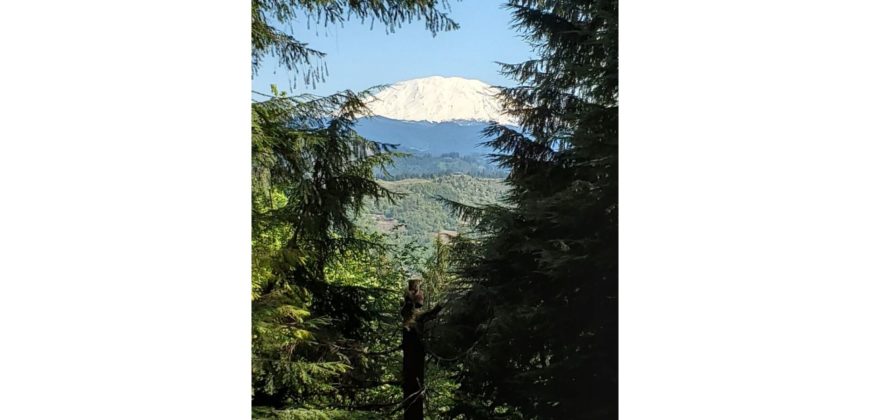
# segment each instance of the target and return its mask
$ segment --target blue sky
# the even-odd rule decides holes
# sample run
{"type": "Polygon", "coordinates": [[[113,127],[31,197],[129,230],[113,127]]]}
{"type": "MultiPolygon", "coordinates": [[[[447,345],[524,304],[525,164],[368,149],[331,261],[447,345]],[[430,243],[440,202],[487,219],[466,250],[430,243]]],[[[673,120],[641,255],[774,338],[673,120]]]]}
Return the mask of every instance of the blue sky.
{"type": "MultiPolygon", "coordinates": [[[[383,26],[355,21],[346,22],[343,27],[338,25],[306,27],[305,21],[294,26],[293,35],[327,54],[326,61],[329,72],[326,82],[318,83],[316,88],[304,87],[300,76],[295,93],[313,93],[324,95],[344,89],[360,90],[376,85],[435,75],[456,76],[480,80],[494,85],[509,86],[515,82],[500,75],[496,61],[511,63],[523,61],[534,56],[530,48],[514,29],[510,28],[510,13],[503,8],[500,0],[450,1],[451,10],[450,15],[460,26],[458,30],[438,33],[434,38],[421,21],[403,25],[392,34],[387,34],[383,26]]],[[[275,84],[282,90],[289,91],[293,75],[278,67],[276,60],[271,59],[264,62],[252,83],[253,90],[268,92],[270,84],[275,84]]]]}

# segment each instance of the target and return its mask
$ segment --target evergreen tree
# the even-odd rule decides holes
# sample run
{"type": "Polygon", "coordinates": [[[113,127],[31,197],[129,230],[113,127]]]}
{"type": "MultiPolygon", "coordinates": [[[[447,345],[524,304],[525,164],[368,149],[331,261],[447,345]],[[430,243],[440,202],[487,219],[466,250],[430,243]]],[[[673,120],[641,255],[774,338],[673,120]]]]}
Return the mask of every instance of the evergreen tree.
{"type": "Polygon", "coordinates": [[[452,202],[456,212],[476,223],[478,234],[455,242],[453,253],[458,275],[450,305],[441,313],[448,318],[431,342],[434,354],[458,360],[460,386],[453,415],[475,418],[600,419],[617,417],[617,219],[618,9],[616,0],[513,0],[508,3],[517,25],[541,57],[515,65],[503,65],[503,71],[520,82],[518,87],[504,90],[501,95],[509,111],[520,120],[522,131],[493,125],[485,133],[496,137],[489,144],[500,152],[493,158],[511,171],[506,180],[509,187],[506,206],[472,207],[452,202]]]}
{"type": "MultiPolygon", "coordinates": [[[[273,89],[272,94],[252,104],[252,404],[255,418],[383,418],[374,412],[396,406],[395,397],[401,395],[395,379],[398,363],[392,347],[399,340],[389,332],[398,332],[400,321],[394,309],[401,296],[402,258],[391,254],[379,236],[362,234],[353,221],[366,200],[392,199],[390,192],[375,182],[373,171],[391,160],[390,147],[361,138],[351,127],[355,119],[367,112],[364,103],[370,93],[341,92],[327,97],[288,96],[273,89]]],[[[316,24],[339,23],[352,18],[382,22],[390,32],[403,23],[422,18],[432,32],[456,27],[442,12],[438,0],[252,0],[252,69],[256,72],[265,56],[274,55],[287,70],[303,74],[307,85],[324,79],[323,55],[281,28],[300,16],[316,24]]]]}
{"type": "Polygon", "coordinates": [[[331,267],[334,273],[338,256],[367,257],[370,241],[361,238],[351,220],[353,213],[361,208],[366,197],[389,199],[390,194],[373,180],[373,167],[390,159],[383,146],[362,139],[349,128],[355,115],[361,108],[361,98],[351,93],[343,93],[320,99],[302,100],[280,96],[254,105],[252,127],[253,232],[252,323],[253,331],[254,405],[284,408],[290,398],[306,395],[334,394],[338,389],[330,385],[351,368],[350,356],[334,345],[338,340],[360,338],[373,317],[362,304],[369,296],[383,294],[369,289],[369,285],[332,281],[327,274],[331,267]]]}

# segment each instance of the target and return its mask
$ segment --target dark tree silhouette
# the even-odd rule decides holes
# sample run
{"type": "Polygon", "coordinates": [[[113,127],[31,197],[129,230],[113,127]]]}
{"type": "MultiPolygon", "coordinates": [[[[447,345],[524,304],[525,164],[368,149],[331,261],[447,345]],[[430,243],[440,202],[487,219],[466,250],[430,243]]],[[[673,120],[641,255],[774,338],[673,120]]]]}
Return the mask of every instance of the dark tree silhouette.
{"type": "Polygon", "coordinates": [[[523,63],[502,66],[504,72],[519,81],[519,86],[501,92],[509,111],[519,119],[522,130],[492,125],[485,135],[496,137],[488,144],[500,152],[493,158],[510,171],[506,181],[510,187],[507,206],[472,207],[450,201],[455,212],[476,223],[477,234],[453,242],[459,278],[445,313],[447,322],[431,345],[435,353],[445,356],[458,353],[459,404],[452,413],[470,418],[507,418],[520,412],[523,419],[617,419],[617,297],[618,65],[618,9],[616,0],[514,0],[509,2],[516,24],[541,56],[523,63]]]}

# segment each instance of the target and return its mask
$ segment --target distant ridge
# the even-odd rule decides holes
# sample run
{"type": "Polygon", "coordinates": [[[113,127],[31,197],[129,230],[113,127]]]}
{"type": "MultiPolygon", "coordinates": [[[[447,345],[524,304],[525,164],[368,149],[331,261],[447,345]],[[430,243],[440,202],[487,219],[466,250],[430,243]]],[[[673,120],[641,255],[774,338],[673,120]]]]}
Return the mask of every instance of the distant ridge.
{"type": "Polygon", "coordinates": [[[479,144],[489,139],[483,137],[482,132],[487,123],[476,121],[454,121],[434,122],[398,120],[376,116],[363,118],[357,121],[354,127],[361,136],[383,143],[398,144],[400,150],[415,153],[427,153],[435,155],[446,153],[457,152],[463,155],[492,153],[492,149],[479,144]]]}

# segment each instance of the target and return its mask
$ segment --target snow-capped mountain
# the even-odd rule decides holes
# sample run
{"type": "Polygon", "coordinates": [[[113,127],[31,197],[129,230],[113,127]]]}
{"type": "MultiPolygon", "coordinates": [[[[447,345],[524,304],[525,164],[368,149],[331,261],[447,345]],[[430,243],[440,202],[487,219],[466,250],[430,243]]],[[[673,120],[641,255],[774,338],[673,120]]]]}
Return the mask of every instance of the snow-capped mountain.
{"type": "Polygon", "coordinates": [[[399,82],[377,93],[368,104],[374,115],[396,120],[437,122],[458,121],[496,121],[502,124],[515,125],[514,119],[504,114],[502,106],[495,96],[497,89],[481,81],[455,77],[433,76],[399,82]]]}

